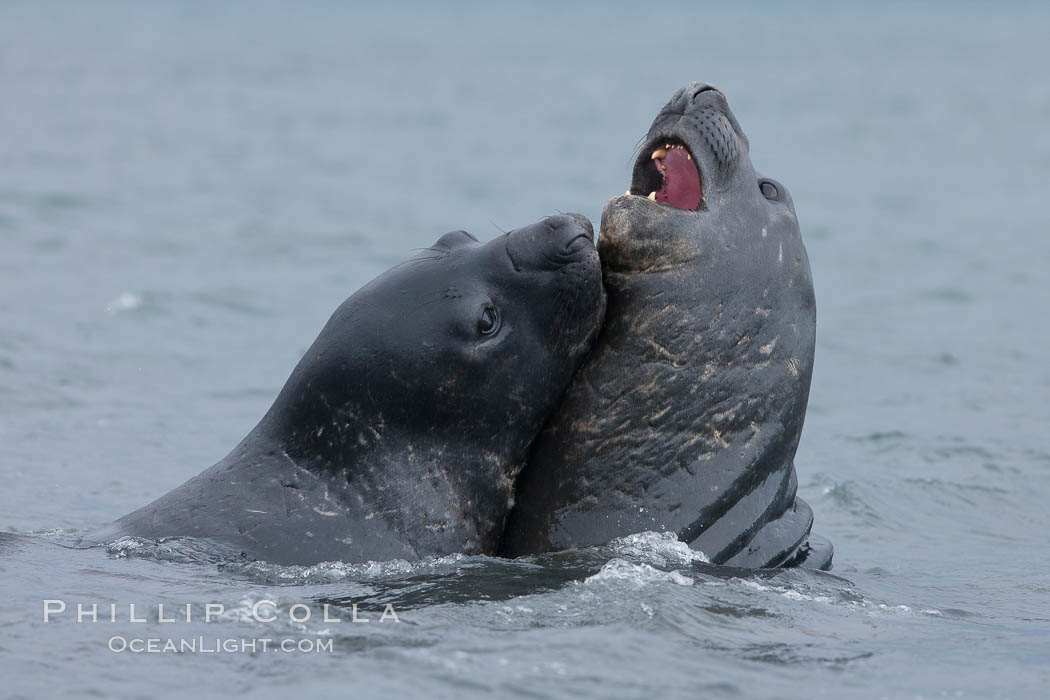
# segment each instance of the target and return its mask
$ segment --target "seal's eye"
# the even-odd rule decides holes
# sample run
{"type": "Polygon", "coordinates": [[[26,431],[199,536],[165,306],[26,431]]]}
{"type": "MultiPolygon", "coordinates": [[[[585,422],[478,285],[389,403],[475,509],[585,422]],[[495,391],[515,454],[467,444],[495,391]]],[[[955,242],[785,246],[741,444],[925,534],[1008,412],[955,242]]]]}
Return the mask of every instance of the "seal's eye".
{"type": "Polygon", "coordinates": [[[773,200],[777,200],[779,193],[777,187],[772,182],[766,181],[762,181],[760,184],[760,188],[761,192],[766,199],[773,200]]]}
{"type": "Polygon", "coordinates": [[[498,310],[493,306],[485,306],[482,310],[478,323],[478,330],[484,336],[489,336],[493,335],[499,331],[501,324],[501,319],[498,310]]]}

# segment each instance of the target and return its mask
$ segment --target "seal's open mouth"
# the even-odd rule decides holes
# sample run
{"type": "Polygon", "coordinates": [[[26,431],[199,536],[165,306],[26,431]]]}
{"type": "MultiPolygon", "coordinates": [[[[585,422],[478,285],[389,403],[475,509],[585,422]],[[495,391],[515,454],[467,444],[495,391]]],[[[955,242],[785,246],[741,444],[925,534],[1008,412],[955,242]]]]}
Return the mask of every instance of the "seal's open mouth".
{"type": "Polygon", "coordinates": [[[646,146],[635,165],[630,194],[647,197],[656,202],[681,209],[694,210],[699,208],[703,199],[702,180],[697,162],[684,144],[676,139],[655,139],[646,146]]]}

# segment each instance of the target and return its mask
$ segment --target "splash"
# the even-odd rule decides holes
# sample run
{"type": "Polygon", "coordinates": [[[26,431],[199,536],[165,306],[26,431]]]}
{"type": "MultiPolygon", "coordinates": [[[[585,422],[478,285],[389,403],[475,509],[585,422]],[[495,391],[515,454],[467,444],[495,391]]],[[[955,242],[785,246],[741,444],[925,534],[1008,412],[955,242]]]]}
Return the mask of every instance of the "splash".
{"type": "Polygon", "coordinates": [[[599,572],[585,579],[583,583],[588,584],[613,581],[626,581],[639,587],[653,583],[668,582],[684,586],[690,586],[694,583],[693,579],[675,571],[664,571],[647,564],[634,564],[623,559],[615,558],[605,564],[599,572]]]}
{"type": "Polygon", "coordinates": [[[710,563],[709,558],[701,551],[691,548],[688,544],[677,539],[673,532],[658,532],[648,531],[615,539],[608,545],[617,555],[642,559],[657,567],[675,566],[687,566],[695,562],[710,563]]]}

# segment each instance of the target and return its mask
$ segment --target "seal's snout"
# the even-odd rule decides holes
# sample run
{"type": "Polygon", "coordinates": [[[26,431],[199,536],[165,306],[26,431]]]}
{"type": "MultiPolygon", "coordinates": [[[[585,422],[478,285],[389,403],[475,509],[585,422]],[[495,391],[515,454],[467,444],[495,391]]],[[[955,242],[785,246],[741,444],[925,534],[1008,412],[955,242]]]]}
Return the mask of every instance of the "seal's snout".
{"type": "Polygon", "coordinates": [[[676,209],[695,211],[704,209],[707,191],[723,188],[734,170],[741,154],[747,152],[747,141],[734,117],[722,92],[710,84],[694,82],[676,92],[654,121],[634,167],[629,194],[646,197],[655,202],[676,209]]]}
{"type": "Polygon", "coordinates": [[[698,82],[693,82],[676,91],[657,116],[657,120],[677,118],[697,109],[718,101],[725,102],[725,96],[718,88],[708,83],[698,82]]]}
{"type": "Polygon", "coordinates": [[[724,99],[723,93],[717,88],[711,84],[698,82],[692,82],[678,92],[677,97],[682,103],[683,108],[696,104],[700,101],[712,98],[716,99],[720,97],[724,99]],[[705,95],[702,93],[714,93],[711,95],[705,95]]]}
{"type": "Polygon", "coordinates": [[[581,214],[570,213],[563,215],[549,217],[546,221],[553,231],[553,246],[567,254],[572,254],[593,247],[594,231],[591,222],[581,214]]]}
{"type": "Polygon", "coordinates": [[[705,83],[693,82],[688,86],[688,90],[691,99],[694,99],[701,93],[709,91],[714,91],[720,94],[722,93],[715,86],[705,83]]]}
{"type": "Polygon", "coordinates": [[[549,217],[546,221],[551,222],[552,226],[582,229],[581,235],[589,235],[593,237],[593,227],[589,219],[581,214],[571,212],[566,214],[549,217]]]}
{"type": "Polygon", "coordinates": [[[507,238],[507,252],[517,269],[549,269],[576,262],[594,250],[593,239],[593,226],[587,218],[579,214],[572,213],[548,217],[534,225],[512,231],[507,238]]]}

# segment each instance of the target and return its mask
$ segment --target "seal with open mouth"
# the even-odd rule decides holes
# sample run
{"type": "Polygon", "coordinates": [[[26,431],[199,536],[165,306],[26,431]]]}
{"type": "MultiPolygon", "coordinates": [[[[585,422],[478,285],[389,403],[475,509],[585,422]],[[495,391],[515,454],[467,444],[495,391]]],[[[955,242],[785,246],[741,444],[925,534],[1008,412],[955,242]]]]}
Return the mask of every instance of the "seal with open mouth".
{"type": "Polygon", "coordinates": [[[354,562],[443,555],[457,552],[495,554],[511,502],[513,483],[538,432],[556,407],[597,334],[605,305],[591,223],[580,215],[560,215],[517,230],[484,244],[462,230],[444,235],[434,245],[362,287],[336,310],[261,421],[227,457],[176,489],[85,539],[100,543],[128,535],[155,539],[175,536],[205,538],[239,551],[244,556],[280,564],[312,564],[330,559],[354,562]]]}
{"type": "Polygon", "coordinates": [[[829,569],[833,553],[829,542],[810,533],[813,512],[796,494],[797,481],[793,461],[804,420],[814,359],[815,301],[809,265],[790,195],[781,183],[756,174],[749,158],[749,143],[721,92],[709,85],[695,83],[678,91],[655,119],[635,166],[629,193],[610,199],[604,209],[598,247],[608,299],[605,326],[592,352],[536,444],[517,486],[516,502],[504,534],[502,553],[510,556],[598,544],[639,531],[670,531],[717,563],[747,567],[798,565],[829,569]]]}

